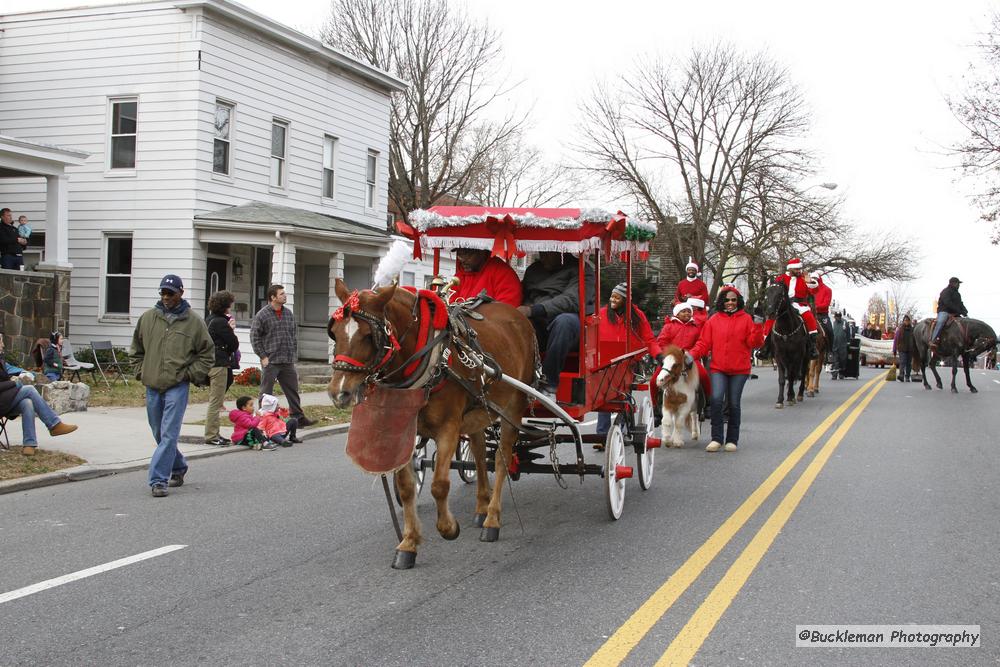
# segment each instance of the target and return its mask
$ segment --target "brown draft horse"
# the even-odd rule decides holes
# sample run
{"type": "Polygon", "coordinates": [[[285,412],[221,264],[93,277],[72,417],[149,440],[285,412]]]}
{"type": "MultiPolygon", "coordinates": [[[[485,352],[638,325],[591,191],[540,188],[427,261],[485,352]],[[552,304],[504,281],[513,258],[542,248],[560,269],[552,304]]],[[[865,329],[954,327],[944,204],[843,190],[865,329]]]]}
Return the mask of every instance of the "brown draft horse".
{"type": "MultiPolygon", "coordinates": [[[[806,390],[805,395],[809,397],[814,397],[819,391],[820,376],[825,362],[829,346],[829,342],[824,328],[821,324],[817,329],[818,333],[816,341],[817,358],[808,360],[808,364],[806,374],[806,390]]],[[[814,316],[816,316],[815,307],[812,307],[814,316]]],[[[817,315],[817,321],[819,324],[819,318],[817,315]]]]}
{"type": "MultiPolygon", "coordinates": [[[[417,431],[420,436],[434,439],[436,443],[436,461],[431,489],[437,508],[437,531],[448,540],[458,538],[460,527],[448,506],[450,466],[461,434],[468,434],[477,470],[476,524],[482,526],[481,541],[496,541],[499,536],[502,491],[513,446],[519,436],[514,424],[520,425],[529,401],[523,393],[502,382],[485,382],[482,369],[468,368],[461,362],[459,350],[451,343],[451,371],[480,392],[506,416],[501,421],[501,440],[496,459],[494,487],[491,491],[486,468],[486,445],[484,429],[497,419],[497,415],[486,410],[481,401],[445,373],[442,386],[434,391],[418,415],[417,431]]],[[[377,347],[384,336],[374,325],[395,336],[400,347],[378,371],[382,376],[397,371],[417,350],[418,318],[414,316],[415,295],[393,285],[373,291],[365,290],[357,295],[359,307],[338,320],[331,320],[329,335],[334,339],[338,356],[346,355],[369,368],[374,367],[385,354],[377,347]]],[[[504,374],[530,385],[534,380],[537,343],[532,325],[523,314],[505,303],[485,303],[477,309],[484,320],[467,319],[470,328],[475,331],[480,348],[495,360],[504,374]]],[[[412,466],[406,465],[395,475],[404,517],[402,540],[397,547],[393,567],[397,569],[413,568],[422,535],[416,508],[415,481],[412,466]]],[[[328,392],[335,405],[341,408],[358,404],[372,373],[342,370],[335,365],[328,392]]],[[[342,280],[336,279],[336,294],[342,303],[348,303],[352,293],[342,280]]]]}

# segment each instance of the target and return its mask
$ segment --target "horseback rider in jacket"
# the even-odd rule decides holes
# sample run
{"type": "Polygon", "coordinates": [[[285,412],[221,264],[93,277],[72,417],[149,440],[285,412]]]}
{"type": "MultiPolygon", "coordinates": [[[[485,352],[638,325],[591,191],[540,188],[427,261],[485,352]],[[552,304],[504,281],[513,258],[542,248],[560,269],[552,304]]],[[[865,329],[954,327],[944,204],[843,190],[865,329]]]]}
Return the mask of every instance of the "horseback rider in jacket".
{"type": "Polygon", "coordinates": [[[957,277],[951,277],[946,288],[942,290],[939,296],[937,318],[931,338],[930,350],[936,353],[940,335],[951,316],[967,316],[968,312],[963,303],[959,290],[961,282],[957,277]]]}
{"type": "MultiPolygon", "coordinates": [[[[808,297],[814,293],[813,289],[809,287],[803,275],[803,264],[801,259],[793,258],[787,264],[785,273],[774,278],[775,282],[780,283],[786,286],[792,307],[799,313],[804,321],[808,335],[808,352],[810,359],[816,359],[818,355],[816,344],[818,329],[817,321],[809,306],[808,297]]],[[[768,319],[764,324],[765,348],[769,348],[770,344],[769,336],[775,323],[775,319],[768,319]]]]}

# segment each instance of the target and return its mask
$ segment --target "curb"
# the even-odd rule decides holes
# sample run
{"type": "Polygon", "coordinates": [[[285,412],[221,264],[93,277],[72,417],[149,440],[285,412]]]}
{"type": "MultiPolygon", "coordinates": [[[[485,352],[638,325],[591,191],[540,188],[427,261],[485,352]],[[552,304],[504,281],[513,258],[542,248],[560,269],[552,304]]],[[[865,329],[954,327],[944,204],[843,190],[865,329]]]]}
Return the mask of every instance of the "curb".
{"type": "MultiPolygon", "coordinates": [[[[50,473],[4,481],[0,481],[0,495],[8,494],[70,482],[89,480],[121,473],[148,469],[148,461],[144,460],[140,462],[128,462],[95,466],[86,464],[50,473]]],[[[346,423],[304,430],[300,437],[304,442],[326,436],[347,432],[351,423],[346,423]]],[[[252,451],[247,447],[229,446],[215,449],[191,453],[185,457],[191,460],[212,457],[239,452],[252,451]]],[[[188,444],[203,444],[203,438],[192,436],[185,436],[178,441],[188,444]]]]}

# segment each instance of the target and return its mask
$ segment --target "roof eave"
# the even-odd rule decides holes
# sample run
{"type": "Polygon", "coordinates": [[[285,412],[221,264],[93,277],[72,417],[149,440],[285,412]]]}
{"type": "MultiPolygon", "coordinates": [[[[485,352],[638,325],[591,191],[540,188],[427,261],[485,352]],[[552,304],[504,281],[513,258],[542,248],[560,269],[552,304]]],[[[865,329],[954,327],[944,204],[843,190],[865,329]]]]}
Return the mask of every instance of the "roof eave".
{"type": "Polygon", "coordinates": [[[391,240],[391,236],[373,236],[330,230],[319,230],[311,228],[285,224],[238,221],[219,219],[208,219],[200,217],[195,217],[193,222],[195,228],[218,229],[235,229],[247,232],[250,224],[252,231],[279,232],[303,235],[311,235],[324,238],[376,245],[380,245],[391,240]]]}

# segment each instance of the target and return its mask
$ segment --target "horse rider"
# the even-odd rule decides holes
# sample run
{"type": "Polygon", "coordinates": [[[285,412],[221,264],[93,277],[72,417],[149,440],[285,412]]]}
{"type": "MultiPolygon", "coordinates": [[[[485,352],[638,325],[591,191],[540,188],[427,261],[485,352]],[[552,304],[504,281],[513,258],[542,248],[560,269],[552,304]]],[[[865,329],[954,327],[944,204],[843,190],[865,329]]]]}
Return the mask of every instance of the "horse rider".
{"type": "MultiPolygon", "coordinates": [[[[662,349],[669,345],[675,345],[684,351],[688,351],[693,348],[699,337],[704,322],[699,322],[694,318],[693,309],[690,302],[677,304],[673,308],[673,316],[665,319],[664,324],[657,338],[657,342],[662,349]]],[[[656,382],[649,382],[651,397],[654,408],[654,425],[659,426],[662,416],[662,405],[660,399],[660,389],[656,382]]],[[[707,397],[711,395],[711,386],[708,372],[700,358],[696,363],[701,384],[707,397]]],[[[660,370],[658,366],[651,377],[656,378],[660,370]]]]}
{"type": "Polygon", "coordinates": [[[484,292],[495,301],[506,303],[516,308],[522,304],[522,285],[515,271],[499,256],[490,256],[490,250],[459,248],[456,252],[456,276],[459,280],[459,284],[452,293],[450,301],[455,302],[475,299],[480,293],[484,292]]]}
{"type": "MultiPolygon", "coordinates": [[[[801,259],[793,258],[787,264],[785,273],[775,277],[774,281],[786,286],[791,304],[800,315],[804,321],[808,337],[808,353],[811,360],[817,358],[816,340],[818,333],[818,325],[808,303],[808,297],[813,293],[803,276],[803,264],[801,259]]],[[[766,339],[764,347],[767,349],[771,348],[770,335],[775,322],[774,318],[765,321],[764,332],[766,339]]]]}
{"type": "MultiPolygon", "coordinates": [[[[567,355],[578,348],[580,338],[579,269],[576,257],[558,252],[541,252],[538,259],[527,268],[522,281],[523,303],[517,309],[529,318],[535,329],[540,351],[545,351],[542,366],[545,377],[542,390],[554,396],[567,355]]],[[[594,272],[589,264],[585,264],[585,311],[593,314],[596,292],[594,272]]]]}
{"type": "MultiPolygon", "coordinates": [[[[612,341],[626,343],[627,349],[631,349],[630,342],[637,341],[645,345],[649,354],[660,364],[663,358],[660,346],[643,311],[633,303],[630,318],[631,333],[626,328],[627,283],[621,282],[613,289],[606,306],[601,309],[599,315],[598,336],[601,341],[612,341]]],[[[610,412],[598,412],[597,434],[606,434],[610,428],[610,412]]],[[[603,447],[595,445],[599,449],[603,447]]]]}
{"type": "Polygon", "coordinates": [[[807,284],[813,291],[814,302],[816,313],[816,318],[819,324],[823,329],[828,342],[832,336],[832,330],[829,312],[832,301],[832,289],[823,281],[821,272],[815,271],[809,274],[809,278],[807,284]]]}
{"type": "Polygon", "coordinates": [[[936,353],[940,335],[951,317],[968,315],[968,311],[964,305],[959,291],[959,287],[962,281],[955,277],[951,277],[946,288],[941,291],[938,300],[938,306],[936,323],[931,337],[930,350],[936,353]]]}
{"type": "Polygon", "coordinates": [[[700,277],[700,270],[698,264],[693,261],[693,258],[690,258],[685,268],[686,278],[679,282],[676,289],[673,305],[687,301],[692,298],[696,298],[702,300],[702,308],[710,299],[707,286],[700,277]]]}
{"type": "Polygon", "coordinates": [[[848,348],[849,342],[852,338],[850,325],[844,319],[842,313],[838,311],[834,313],[834,317],[831,327],[831,331],[830,348],[832,357],[831,366],[831,375],[833,380],[843,377],[843,373],[846,367],[848,354],[848,348]]]}

